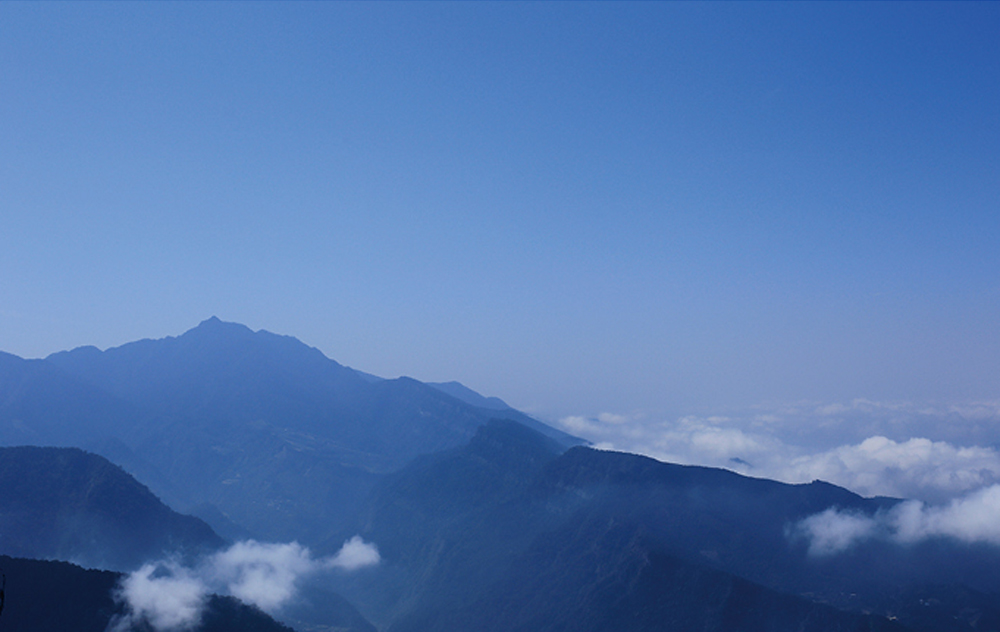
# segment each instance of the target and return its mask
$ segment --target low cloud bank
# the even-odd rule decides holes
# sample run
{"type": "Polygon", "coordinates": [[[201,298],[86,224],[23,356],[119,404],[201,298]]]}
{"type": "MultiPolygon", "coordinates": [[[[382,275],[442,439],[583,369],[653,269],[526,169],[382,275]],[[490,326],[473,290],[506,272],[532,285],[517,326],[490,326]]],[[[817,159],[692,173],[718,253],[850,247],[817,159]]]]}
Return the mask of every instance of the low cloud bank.
{"type": "Polygon", "coordinates": [[[908,403],[883,403],[860,399],[847,403],[810,403],[776,404],[714,414],[659,417],[646,413],[603,413],[592,416],[569,416],[557,422],[566,430],[591,441],[597,448],[629,451],[676,463],[724,467],[746,474],[794,483],[808,482],[818,479],[840,485],[865,496],[881,495],[940,503],[1000,483],[1000,410],[1000,403],[982,403],[959,406],[933,406],[908,403]]]}
{"type": "Polygon", "coordinates": [[[904,544],[913,544],[929,538],[946,537],[969,543],[979,542],[1000,545],[1000,485],[993,485],[941,506],[931,506],[919,501],[902,502],[891,509],[871,516],[831,508],[802,520],[791,529],[789,535],[793,538],[803,537],[809,541],[809,554],[813,556],[827,556],[840,553],[864,541],[878,539],[904,544]]]}
{"type": "Polygon", "coordinates": [[[302,578],[324,570],[337,569],[352,571],[379,563],[380,557],[376,546],[356,536],[346,542],[335,556],[314,559],[309,549],[296,543],[261,543],[251,540],[236,543],[229,548],[207,557],[191,569],[169,560],[146,564],[123,579],[116,591],[115,599],[125,604],[125,614],[115,619],[109,627],[109,632],[125,632],[145,622],[158,632],[170,632],[192,629],[200,623],[204,608],[210,594],[230,595],[273,614],[295,598],[298,583],[302,578]]]}
{"type": "Polygon", "coordinates": [[[668,462],[721,467],[749,475],[794,483],[806,483],[818,479],[837,484],[864,496],[884,496],[909,499],[873,516],[831,508],[791,526],[790,537],[807,539],[811,556],[833,555],[872,538],[906,545],[938,537],[1000,546],[1000,418],[1000,402],[936,405],[858,399],[848,403],[785,403],[707,414],[670,417],[639,413],[565,417],[558,422],[563,428],[591,441],[597,448],[639,453],[668,462]]]}
{"type": "Polygon", "coordinates": [[[819,479],[837,483],[864,495],[878,495],[939,501],[1000,482],[1000,453],[989,447],[960,447],[941,441],[932,441],[926,438],[912,438],[903,442],[897,442],[882,436],[874,436],[866,439],[859,444],[842,446],[827,451],[793,458],[788,466],[778,470],[778,475],[787,480],[804,481],[819,479]]]}

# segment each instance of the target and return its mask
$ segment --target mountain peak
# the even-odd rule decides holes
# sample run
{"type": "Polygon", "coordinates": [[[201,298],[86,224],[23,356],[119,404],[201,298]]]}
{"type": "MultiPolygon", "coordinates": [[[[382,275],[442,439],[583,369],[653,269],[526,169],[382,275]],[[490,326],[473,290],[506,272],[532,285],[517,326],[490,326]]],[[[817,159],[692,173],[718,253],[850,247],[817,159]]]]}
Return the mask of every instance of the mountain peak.
{"type": "Polygon", "coordinates": [[[223,321],[214,315],[209,318],[199,323],[194,329],[201,330],[221,330],[228,329],[233,330],[238,329],[252,331],[244,325],[239,323],[223,321]]]}
{"type": "Polygon", "coordinates": [[[210,336],[213,338],[225,337],[230,338],[245,337],[254,333],[249,327],[239,323],[223,321],[215,316],[213,316],[208,319],[201,322],[195,327],[187,331],[180,337],[192,337],[199,338],[205,336],[210,336]]]}

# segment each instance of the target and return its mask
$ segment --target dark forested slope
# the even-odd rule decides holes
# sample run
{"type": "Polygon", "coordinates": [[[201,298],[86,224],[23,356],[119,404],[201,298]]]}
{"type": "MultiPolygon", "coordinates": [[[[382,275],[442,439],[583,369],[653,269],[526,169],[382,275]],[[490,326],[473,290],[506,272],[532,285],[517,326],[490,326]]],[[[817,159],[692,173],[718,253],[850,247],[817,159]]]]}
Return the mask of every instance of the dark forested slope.
{"type": "MultiPolygon", "coordinates": [[[[5,604],[0,619],[0,628],[6,632],[106,632],[113,618],[125,614],[125,607],[113,598],[113,592],[122,575],[109,571],[87,570],[69,563],[15,558],[0,555],[0,566],[6,576],[5,604]]],[[[211,596],[200,623],[192,632],[290,632],[290,628],[283,626],[259,610],[245,605],[232,598],[211,596]]],[[[148,632],[150,628],[141,624],[133,628],[127,628],[128,632],[148,632]]]]}
{"type": "Polygon", "coordinates": [[[70,560],[97,568],[127,569],[166,554],[195,554],[221,546],[224,542],[202,520],[176,513],[157,499],[149,490],[117,466],[102,457],[73,448],[0,447],[0,552],[14,556],[70,560]]]}

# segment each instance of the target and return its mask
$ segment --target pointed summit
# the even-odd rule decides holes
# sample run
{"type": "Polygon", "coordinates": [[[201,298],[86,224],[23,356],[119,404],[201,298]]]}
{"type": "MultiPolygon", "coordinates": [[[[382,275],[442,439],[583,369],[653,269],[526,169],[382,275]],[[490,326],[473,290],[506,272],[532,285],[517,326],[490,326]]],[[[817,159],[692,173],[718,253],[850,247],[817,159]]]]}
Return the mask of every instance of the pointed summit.
{"type": "MultiPolygon", "coordinates": [[[[111,415],[92,414],[87,424],[72,424],[73,414],[60,414],[52,428],[72,428],[76,436],[93,437],[96,429],[121,442],[164,475],[166,493],[183,490],[191,504],[214,504],[227,518],[259,536],[278,540],[302,539],[313,544],[346,527],[378,474],[401,466],[416,456],[466,444],[481,426],[500,414],[544,431],[547,427],[514,410],[492,411],[473,406],[413,379],[369,381],[299,340],[211,317],[179,336],[133,342],[101,352],[72,351],[50,357],[49,362],[76,379],[121,401],[125,411],[111,415]]],[[[492,443],[484,439],[483,454],[499,460],[511,449],[502,437],[492,437],[492,443]]],[[[548,427],[552,436],[566,436],[548,427]]]]}
{"type": "Polygon", "coordinates": [[[205,333],[209,333],[215,335],[238,335],[253,334],[253,330],[243,324],[223,321],[214,315],[200,323],[194,328],[182,335],[190,334],[194,332],[205,333]]]}

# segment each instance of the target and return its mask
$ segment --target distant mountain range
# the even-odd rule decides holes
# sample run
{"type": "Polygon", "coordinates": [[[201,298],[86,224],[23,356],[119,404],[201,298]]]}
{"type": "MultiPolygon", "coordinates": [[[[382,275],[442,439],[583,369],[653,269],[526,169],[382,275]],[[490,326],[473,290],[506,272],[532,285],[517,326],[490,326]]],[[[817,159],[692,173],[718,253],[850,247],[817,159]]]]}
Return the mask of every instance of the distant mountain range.
{"type": "Polygon", "coordinates": [[[317,542],[341,530],[380,475],[397,469],[416,456],[460,445],[471,439],[477,428],[496,415],[520,421],[568,445],[581,442],[512,409],[483,408],[467,402],[479,398],[490,407],[496,403],[455,384],[433,387],[409,378],[389,380],[367,379],[296,340],[212,318],[178,337],[139,341],[103,351],[88,346],[31,361],[4,354],[0,359],[0,445],[80,446],[119,463],[175,508],[193,510],[221,532],[244,533],[267,539],[317,542]]]}
{"type": "MultiPolygon", "coordinates": [[[[304,583],[302,597],[283,616],[302,632],[345,630],[372,632],[366,617],[385,632],[744,631],[887,631],[946,632],[1000,630],[1000,548],[936,538],[908,545],[872,538],[836,555],[813,556],[794,525],[831,507],[851,515],[875,515],[899,504],[897,499],[865,498],[824,482],[796,485],[746,477],[724,470],[662,463],[646,457],[589,449],[580,441],[457,383],[425,384],[408,378],[382,379],[338,364],[297,340],[211,319],[177,338],[140,341],[104,351],[86,347],[31,361],[0,353],[0,443],[64,447],[0,449],[0,552],[75,560],[122,569],[170,549],[195,552],[219,546],[224,537],[306,542],[320,556],[334,555],[355,534],[378,546],[381,563],[354,573],[326,573],[304,583]],[[152,494],[205,520],[177,515],[152,494]]],[[[117,612],[106,596],[117,576],[57,565],[42,573],[90,583],[97,609],[81,609],[79,629],[94,629],[117,612]]],[[[233,616],[250,616],[230,599],[212,602],[233,616]]],[[[31,574],[29,561],[0,560],[31,574]]]]}

